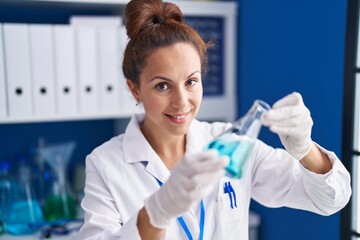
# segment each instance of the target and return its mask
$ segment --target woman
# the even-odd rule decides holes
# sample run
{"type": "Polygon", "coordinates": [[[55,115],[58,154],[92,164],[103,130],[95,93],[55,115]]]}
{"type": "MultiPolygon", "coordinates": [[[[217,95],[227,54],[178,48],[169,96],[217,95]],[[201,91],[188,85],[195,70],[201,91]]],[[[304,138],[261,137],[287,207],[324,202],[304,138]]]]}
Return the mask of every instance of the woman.
{"type": "Polygon", "coordinates": [[[346,205],[351,195],[350,180],[349,174],[334,153],[327,151],[311,140],[312,121],[309,110],[305,106],[299,93],[291,94],[278,101],[268,113],[264,115],[264,123],[272,131],[278,134],[286,150],[273,148],[257,140],[245,175],[240,179],[230,179],[224,175],[224,167],[229,159],[220,157],[216,151],[203,151],[203,147],[232,124],[199,122],[195,119],[202,101],[202,74],[206,69],[206,53],[208,46],[195,31],[184,23],[182,14],[176,5],[158,0],[131,0],[126,7],[125,14],[127,33],[130,39],[126,49],[123,64],[123,70],[128,86],[137,102],[143,106],[145,113],[133,116],[124,134],[117,136],[95,149],[86,159],[86,177],[85,196],[82,202],[82,207],[85,212],[85,222],[80,231],[81,239],[248,239],[248,211],[251,198],[268,207],[279,207],[284,206],[311,211],[323,215],[333,214],[346,205]]]}

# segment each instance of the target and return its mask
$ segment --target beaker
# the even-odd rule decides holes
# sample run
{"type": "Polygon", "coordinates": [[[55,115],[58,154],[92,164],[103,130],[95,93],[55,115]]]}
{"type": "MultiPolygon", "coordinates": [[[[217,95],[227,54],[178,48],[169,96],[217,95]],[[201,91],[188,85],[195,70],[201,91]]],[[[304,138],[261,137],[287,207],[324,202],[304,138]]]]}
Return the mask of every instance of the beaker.
{"type": "Polygon", "coordinates": [[[227,156],[231,159],[226,167],[225,166],[226,173],[229,177],[241,179],[244,176],[248,160],[251,154],[255,141],[258,137],[262,125],[261,120],[261,116],[271,108],[267,103],[261,100],[255,100],[252,106],[246,114],[238,120],[234,122],[232,127],[221,134],[206,146],[205,149],[216,149],[219,153],[220,156],[227,156]]]}

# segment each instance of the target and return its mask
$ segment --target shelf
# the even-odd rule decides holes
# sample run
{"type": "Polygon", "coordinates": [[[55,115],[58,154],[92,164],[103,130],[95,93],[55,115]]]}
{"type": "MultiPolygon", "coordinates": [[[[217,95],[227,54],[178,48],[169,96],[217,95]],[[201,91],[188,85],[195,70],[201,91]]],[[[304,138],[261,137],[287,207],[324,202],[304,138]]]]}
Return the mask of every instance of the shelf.
{"type": "MultiPolygon", "coordinates": [[[[198,118],[206,120],[212,120],[233,121],[236,117],[236,54],[236,32],[237,10],[238,6],[237,2],[194,1],[171,1],[179,6],[185,17],[194,17],[195,21],[197,17],[203,18],[203,22],[208,22],[214,19],[216,26],[222,26],[215,29],[221,35],[219,43],[221,50],[216,53],[219,61],[214,63],[216,71],[211,77],[216,77],[215,81],[209,77],[211,84],[205,85],[209,89],[213,89],[218,87],[219,91],[208,94],[204,92],[204,96],[202,105],[198,118]],[[217,84],[211,85],[214,81],[217,84]]],[[[129,1],[125,0],[0,0],[0,16],[2,6],[5,6],[4,11],[8,6],[12,14],[5,14],[2,19],[3,22],[30,23],[68,24],[69,16],[77,15],[113,15],[120,12],[129,1]],[[48,15],[52,12],[56,13],[52,18],[48,15]]],[[[106,113],[85,114],[79,113],[68,115],[36,116],[32,115],[24,117],[0,117],[0,124],[29,123],[70,121],[89,120],[112,119],[129,118],[134,110],[122,109],[120,113],[106,113]]],[[[213,34],[214,29],[209,31],[213,34]]]]}
{"type": "Polygon", "coordinates": [[[2,119],[0,119],[0,124],[8,124],[29,123],[52,122],[73,121],[97,120],[129,118],[132,115],[129,113],[98,113],[96,114],[80,114],[64,116],[56,116],[58,115],[50,116],[38,116],[20,117],[18,118],[14,117],[2,119]]]}
{"type": "MultiPolygon", "coordinates": [[[[39,238],[38,234],[29,235],[19,236],[5,234],[0,236],[0,240],[35,240],[39,239],[39,238]]],[[[52,239],[55,240],[76,240],[78,239],[78,235],[76,234],[70,234],[72,235],[63,236],[59,236],[48,238],[46,239],[50,240],[52,239]]]]}
{"type": "MultiPolygon", "coordinates": [[[[201,15],[224,16],[224,12],[227,15],[235,15],[237,11],[238,4],[236,2],[210,1],[167,1],[177,4],[185,15],[201,15]]],[[[130,1],[124,0],[2,0],[0,4],[11,4],[22,5],[26,4],[29,5],[38,4],[38,2],[42,6],[58,4],[65,5],[96,5],[107,6],[105,5],[114,6],[124,6],[130,1]]]]}

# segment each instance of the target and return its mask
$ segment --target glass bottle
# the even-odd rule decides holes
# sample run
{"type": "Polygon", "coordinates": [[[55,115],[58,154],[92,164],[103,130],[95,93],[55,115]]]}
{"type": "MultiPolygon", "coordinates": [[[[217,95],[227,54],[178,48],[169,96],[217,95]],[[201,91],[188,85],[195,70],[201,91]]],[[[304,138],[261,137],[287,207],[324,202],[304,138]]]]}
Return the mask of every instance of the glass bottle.
{"type": "Polygon", "coordinates": [[[248,160],[251,154],[255,140],[257,139],[262,126],[261,119],[262,115],[271,108],[267,103],[261,100],[256,100],[246,114],[238,120],[234,122],[232,127],[221,134],[206,146],[205,149],[216,149],[221,156],[227,155],[230,159],[229,164],[225,167],[226,173],[229,177],[241,179],[244,176],[248,160]]]}
{"type": "Polygon", "coordinates": [[[4,220],[5,231],[10,234],[19,235],[30,234],[36,232],[42,226],[44,222],[41,207],[37,200],[32,187],[31,174],[31,170],[27,163],[27,159],[22,156],[20,160],[19,158],[18,177],[16,186],[14,189],[14,199],[9,209],[9,213],[7,215],[4,220]]]}
{"type": "Polygon", "coordinates": [[[4,233],[5,231],[3,223],[5,219],[9,212],[9,210],[13,201],[13,182],[12,178],[10,174],[10,169],[11,165],[10,162],[6,161],[2,161],[1,163],[0,161],[0,234],[4,233]]]}

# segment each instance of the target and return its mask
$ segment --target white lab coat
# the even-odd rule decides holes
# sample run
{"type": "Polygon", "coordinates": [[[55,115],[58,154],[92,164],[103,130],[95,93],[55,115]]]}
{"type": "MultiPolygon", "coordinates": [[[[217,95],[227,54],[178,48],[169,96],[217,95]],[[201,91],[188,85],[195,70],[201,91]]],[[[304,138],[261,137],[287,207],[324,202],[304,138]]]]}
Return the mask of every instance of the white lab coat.
{"type": "MultiPolygon", "coordinates": [[[[325,175],[316,174],[305,169],[301,164],[282,149],[275,149],[258,140],[255,144],[246,175],[241,180],[223,177],[218,184],[217,188],[208,196],[203,199],[205,207],[205,222],[204,239],[225,239],[248,240],[248,230],[249,206],[251,198],[268,207],[280,207],[284,206],[311,211],[323,215],[331,215],[346,205],[351,195],[350,175],[334,153],[321,149],[333,161],[333,169],[325,175]],[[231,208],[229,194],[224,193],[224,183],[230,181],[236,193],[236,207],[231,208]]],[[[141,133],[139,125],[144,116],[140,114],[132,118],[124,134],[115,137],[95,149],[86,159],[86,173],[85,196],[82,202],[82,207],[85,213],[85,222],[80,231],[80,239],[102,239],[106,240],[119,239],[132,240],[141,239],[137,227],[138,212],[144,205],[144,200],[159,189],[156,178],[165,183],[170,175],[169,171],[141,133]]],[[[207,123],[194,120],[187,135],[186,153],[192,153],[199,152],[211,140],[231,124],[221,123],[207,123]]],[[[182,215],[194,239],[198,239],[199,233],[199,204],[196,204],[193,208],[182,215]]],[[[167,231],[166,239],[187,239],[183,230],[175,218],[167,231]]]]}

